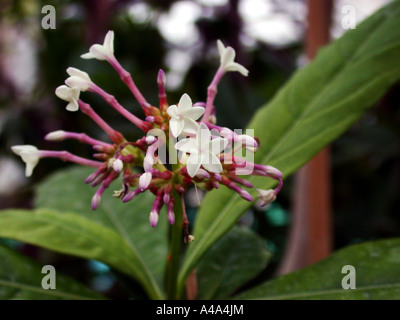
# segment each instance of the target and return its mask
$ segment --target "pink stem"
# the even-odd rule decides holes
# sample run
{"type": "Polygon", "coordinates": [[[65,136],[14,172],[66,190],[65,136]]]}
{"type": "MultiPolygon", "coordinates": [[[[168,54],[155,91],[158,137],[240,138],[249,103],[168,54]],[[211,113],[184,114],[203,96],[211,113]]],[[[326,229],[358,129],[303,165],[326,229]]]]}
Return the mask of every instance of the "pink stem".
{"type": "Polygon", "coordinates": [[[80,109],[83,113],[87,115],[108,134],[108,135],[113,142],[118,144],[122,142],[124,139],[122,135],[117,131],[112,128],[94,111],[89,104],[86,103],[81,100],[78,100],[79,105],[80,109]]]}
{"type": "Polygon", "coordinates": [[[96,139],[90,137],[84,133],[66,132],[65,131],[66,136],[65,139],[74,139],[80,141],[80,142],[95,146],[102,146],[106,148],[113,148],[113,146],[112,145],[96,139]]]}
{"type": "Polygon", "coordinates": [[[205,112],[202,118],[201,122],[206,122],[208,121],[212,111],[214,107],[213,105],[215,97],[217,93],[217,88],[218,84],[222,77],[225,73],[224,69],[221,67],[219,67],[210,85],[209,85],[207,93],[208,93],[206,102],[205,111],[205,112]]]}
{"type": "Polygon", "coordinates": [[[68,161],[87,166],[96,168],[100,168],[103,164],[102,162],[95,161],[83,158],[72,154],[66,151],[56,151],[40,150],[40,157],[58,158],[64,161],[68,161]]]}
{"type": "Polygon", "coordinates": [[[126,71],[120,64],[115,57],[112,59],[108,60],[108,61],[111,65],[117,72],[120,76],[121,80],[126,84],[134,96],[141,106],[144,111],[146,111],[150,106],[135,84],[129,72],[126,71]]]}
{"type": "Polygon", "coordinates": [[[106,102],[122,115],[127,119],[134,124],[139,128],[146,132],[150,130],[153,126],[151,124],[140,119],[131,113],[121,105],[119,103],[114,96],[109,94],[95,84],[91,84],[90,91],[100,95],[106,102]]]}

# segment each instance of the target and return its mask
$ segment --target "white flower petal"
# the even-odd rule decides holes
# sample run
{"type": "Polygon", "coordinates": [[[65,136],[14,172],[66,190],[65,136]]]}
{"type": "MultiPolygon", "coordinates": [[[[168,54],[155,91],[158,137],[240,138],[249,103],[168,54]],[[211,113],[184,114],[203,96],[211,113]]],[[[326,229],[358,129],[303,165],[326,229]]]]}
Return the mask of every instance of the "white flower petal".
{"type": "Polygon", "coordinates": [[[192,118],[190,119],[196,120],[200,118],[204,113],[205,112],[205,108],[203,107],[193,107],[189,109],[184,111],[184,116],[187,117],[192,118]]]}
{"type": "Polygon", "coordinates": [[[189,176],[194,177],[197,173],[199,170],[202,163],[204,156],[201,154],[193,153],[188,157],[187,162],[187,169],[189,176]]]}
{"type": "Polygon", "coordinates": [[[239,64],[235,62],[234,61],[236,54],[235,50],[231,47],[226,47],[226,49],[220,40],[217,40],[217,45],[220,57],[220,63],[222,68],[227,72],[231,72],[233,71],[241,73],[244,77],[248,75],[248,71],[246,68],[239,64]]]}
{"type": "Polygon", "coordinates": [[[16,145],[11,147],[12,150],[15,154],[20,155],[21,152],[24,151],[38,151],[38,150],[35,146],[31,145],[16,145]]]}
{"type": "Polygon", "coordinates": [[[224,53],[224,54],[221,59],[221,65],[225,68],[227,68],[232,62],[233,64],[234,59],[236,54],[234,49],[230,47],[227,47],[224,53]]]}
{"type": "Polygon", "coordinates": [[[212,140],[211,139],[210,148],[211,148],[210,152],[214,154],[218,154],[222,152],[226,147],[228,144],[228,140],[224,138],[216,138],[212,140]]]}
{"type": "Polygon", "coordinates": [[[79,105],[77,101],[75,100],[72,101],[67,105],[66,110],[71,112],[75,112],[79,110],[79,105]]]}
{"type": "Polygon", "coordinates": [[[81,91],[85,91],[89,89],[91,82],[89,82],[79,77],[78,77],[73,76],[66,79],[65,82],[69,87],[73,87],[77,88],[81,91]]]}
{"type": "Polygon", "coordinates": [[[207,126],[203,123],[201,123],[197,132],[197,137],[199,148],[204,152],[208,152],[209,148],[210,141],[211,137],[211,133],[207,126]]]}
{"type": "Polygon", "coordinates": [[[196,121],[192,120],[191,118],[185,117],[184,120],[184,129],[181,131],[185,134],[196,134],[197,130],[198,130],[199,126],[196,121]]]}
{"type": "Polygon", "coordinates": [[[73,67],[68,67],[66,71],[72,77],[78,77],[83,79],[87,81],[91,81],[91,80],[88,74],[85,72],[73,67]]]}
{"type": "Polygon", "coordinates": [[[173,119],[178,120],[179,120],[178,107],[175,105],[171,105],[167,110],[168,115],[170,115],[173,119]]]}
{"type": "Polygon", "coordinates": [[[180,114],[184,114],[184,113],[192,108],[192,101],[188,94],[186,94],[186,93],[182,95],[178,104],[178,111],[180,114]]]}
{"type": "Polygon", "coordinates": [[[60,85],[62,86],[57,87],[55,92],[56,96],[63,100],[68,101],[69,101],[70,93],[70,89],[69,87],[65,85],[60,85]]]}
{"type": "Polygon", "coordinates": [[[80,57],[84,59],[93,59],[97,58],[90,52],[87,52],[89,53],[82,54],[80,57]]]}
{"type": "Polygon", "coordinates": [[[112,31],[108,31],[105,37],[103,45],[105,47],[109,54],[113,55],[114,53],[114,32],[112,31]]]}
{"type": "Polygon", "coordinates": [[[25,163],[26,165],[25,175],[28,177],[32,175],[33,170],[38,163],[40,158],[40,152],[35,146],[29,145],[17,145],[19,146],[14,146],[11,148],[13,152],[20,156],[25,163]]]}
{"type": "Polygon", "coordinates": [[[181,134],[184,127],[184,120],[176,120],[171,118],[170,122],[170,128],[171,132],[174,137],[178,137],[181,134]]]}
{"type": "Polygon", "coordinates": [[[246,68],[239,64],[235,62],[233,62],[227,66],[226,71],[230,71],[237,72],[241,73],[243,76],[248,76],[249,71],[246,68]]]}
{"type": "Polygon", "coordinates": [[[222,61],[222,57],[224,56],[225,51],[225,47],[222,42],[221,40],[217,40],[217,47],[222,61]]]}
{"type": "Polygon", "coordinates": [[[180,151],[190,153],[195,153],[198,151],[196,139],[190,138],[189,139],[185,139],[181,140],[176,143],[175,148],[180,151]]]}
{"type": "Polygon", "coordinates": [[[208,154],[204,156],[204,160],[202,164],[204,168],[208,171],[215,173],[221,173],[223,169],[222,165],[218,157],[215,155],[211,153],[208,153],[208,154]]]}
{"type": "Polygon", "coordinates": [[[98,44],[95,44],[90,47],[89,51],[96,59],[101,60],[107,60],[109,53],[107,49],[103,46],[98,44]]]}

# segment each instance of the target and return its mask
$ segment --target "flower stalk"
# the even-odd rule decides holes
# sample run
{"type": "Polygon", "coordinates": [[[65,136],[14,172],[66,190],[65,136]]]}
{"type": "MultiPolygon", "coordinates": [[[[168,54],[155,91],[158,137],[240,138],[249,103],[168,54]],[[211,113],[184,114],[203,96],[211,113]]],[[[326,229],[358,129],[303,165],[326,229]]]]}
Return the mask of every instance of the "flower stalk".
{"type": "Polygon", "coordinates": [[[183,233],[184,225],[183,226],[184,204],[183,196],[176,191],[173,191],[173,196],[175,200],[174,208],[173,209],[175,217],[174,225],[171,225],[170,232],[170,243],[168,259],[167,276],[167,300],[178,300],[179,298],[177,290],[178,288],[178,275],[180,262],[183,233]]]}

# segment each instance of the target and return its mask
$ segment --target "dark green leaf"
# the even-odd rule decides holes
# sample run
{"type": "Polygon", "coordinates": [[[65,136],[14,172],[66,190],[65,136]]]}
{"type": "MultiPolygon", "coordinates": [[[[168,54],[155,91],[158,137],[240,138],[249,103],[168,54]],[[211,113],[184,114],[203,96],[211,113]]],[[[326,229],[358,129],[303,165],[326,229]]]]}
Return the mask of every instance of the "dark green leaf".
{"type": "Polygon", "coordinates": [[[149,215],[154,197],[149,191],[145,193],[128,203],[123,203],[118,199],[112,197],[112,191],[120,189],[121,185],[116,182],[109,187],[104,194],[99,208],[94,212],[91,208],[91,198],[96,190],[83,182],[94,170],[80,167],[74,167],[64,171],[56,173],[39,186],[37,190],[36,207],[56,209],[61,212],[68,211],[76,212],[94,222],[112,229],[119,234],[143,263],[147,273],[156,278],[158,285],[162,287],[167,258],[167,221],[164,212],[156,229],[149,225],[149,215]]]}
{"type": "Polygon", "coordinates": [[[263,240],[254,233],[248,229],[242,228],[234,228],[220,239],[204,257],[199,264],[197,271],[198,287],[197,299],[221,299],[226,298],[245,283],[252,279],[264,269],[271,255],[265,246],[263,240]]]}
{"type": "Polygon", "coordinates": [[[50,289],[44,290],[41,285],[43,277],[47,275],[41,273],[43,267],[27,258],[5,247],[0,246],[0,300],[58,300],[62,299],[71,300],[103,299],[101,296],[91,291],[79,283],[61,274],[56,272],[56,289],[50,289]]]}
{"type": "MultiPolygon", "coordinates": [[[[378,299],[400,299],[400,239],[384,240],[356,245],[341,250],[315,265],[270,281],[242,294],[236,298],[240,299],[338,299],[355,299],[359,300],[378,299]],[[349,275],[349,270],[342,274],[342,268],[347,264],[355,267],[355,281],[356,289],[343,290],[342,283],[343,278],[349,275]]],[[[350,283],[345,278],[345,284],[350,283]]]]}
{"type": "Polygon", "coordinates": [[[91,221],[77,214],[65,212],[63,213],[50,209],[38,209],[34,211],[12,209],[0,211],[0,238],[6,238],[13,239],[43,247],[51,250],[84,258],[89,259],[99,260],[139,281],[150,296],[155,299],[162,298],[162,294],[154,279],[148,271],[141,258],[123,238],[113,230],[91,221]]]}

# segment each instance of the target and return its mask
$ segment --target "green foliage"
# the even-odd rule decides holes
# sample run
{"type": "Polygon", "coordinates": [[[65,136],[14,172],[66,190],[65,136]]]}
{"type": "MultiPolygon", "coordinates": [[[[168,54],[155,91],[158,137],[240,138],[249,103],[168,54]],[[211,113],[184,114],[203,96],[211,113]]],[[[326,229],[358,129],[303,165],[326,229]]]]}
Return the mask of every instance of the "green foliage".
{"type": "MultiPolygon", "coordinates": [[[[353,30],[320,51],[316,59],[306,67],[298,71],[288,83],[278,93],[273,101],[256,113],[248,127],[255,130],[255,135],[259,137],[261,142],[260,150],[255,154],[255,162],[274,166],[280,169],[286,177],[299,168],[325,146],[339,136],[357,120],[367,108],[373,105],[400,77],[400,1],[395,1],[372,16],[353,30]]],[[[194,232],[196,239],[189,249],[180,274],[180,289],[182,290],[186,277],[216,240],[230,229],[251,205],[229,190],[225,188],[208,193],[198,215],[194,232]]],[[[256,188],[268,189],[274,185],[274,181],[268,181],[264,178],[257,177],[251,179],[256,188]]],[[[251,192],[255,195],[254,188],[251,192]]]]}
{"type": "MultiPolygon", "coordinates": [[[[277,167],[287,176],[294,172],[325,146],[342,134],[349,127],[400,78],[400,1],[394,1],[352,31],[322,50],[314,61],[297,73],[269,104],[258,111],[249,125],[260,139],[261,146],[255,157],[256,162],[277,167]]],[[[168,249],[166,216],[164,212],[156,230],[149,226],[148,215],[153,197],[149,192],[126,204],[111,197],[112,190],[121,187],[114,184],[105,194],[98,210],[94,213],[89,206],[94,190],[82,183],[92,170],[81,168],[72,168],[54,175],[37,189],[37,210],[5,210],[0,215],[0,237],[19,240],[59,252],[101,261],[135,279],[143,286],[150,298],[159,299],[164,297],[163,288],[168,249]]],[[[259,239],[249,231],[240,228],[227,233],[251,205],[229,190],[225,188],[212,192],[207,196],[198,215],[194,231],[195,241],[190,245],[179,274],[178,291],[182,293],[187,275],[197,266],[199,281],[199,298],[216,299],[228,296],[254,277],[264,268],[270,256],[259,239]]],[[[387,240],[356,246],[342,251],[314,266],[269,282],[242,294],[237,298],[256,299],[367,299],[400,298],[399,249],[400,240],[387,240]],[[357,272],[357,290],[344,291],[341,287],[341,267],[347,264],[355,265],[357,272]]],[[[46,298],[46,293],[37,290],[39,269],[26,259],[0,247],[1,264],[0,269],[0,298],[46,298]],[[32,269],[35,275],[30,276],[24,268],[32,269]]],[[[53,298],[97,298],[92,293],[68,280],[63,281],[53,298]]],[[[255,177],[251,179],[256,188],[267,189],[273,187],[274,181],[255,177]]]]}
{"type": "Polygon", "coordinates": [[[355,300],[400,299],[400,238],[391,240],[384,240],[356,245],[340,250],[324,260],[312,266],[265,283],[236,297],[238,299],[311,299],[338,299],[355,300]],[[353,265],[356,271],[356,289],[343,290],[341,283],[347,273],[342,274],[342,268],[346,265],[353,265]]]}
{"type": "Polygon", "coordinates": [[[59,273],[56,274],[56,289],[46,290],[42,289],[41,281],[45,275],[41,273],[42,267],[38,264],[25,257],[18,254],[12,250],[0,245],[0,300],[45,300],[49,299],[54,300],[82,300],[103,299],[100,295],[96,294],[77,282],[59,273]]]}
{"type": "Polygon", "coordinates": [[[149,221],[149,214],[154,196],[149,192],[143,193],[129,203],[123,203],[118,199],[112,197],[112,191],[120,189],[121,185],[113,183],[103,195],[99,208],[95,212],[91,208],[91,198],[96,190],[83,182],[94,170],[89,168],[73,167],[54,174],[37,188],[36,207],[56,209],[61,212],[74,212],[98,224],[114,230],[129,246],[141,259],[150,273],[154,276],[161,286],[166,265],[167,247],[167,221],[165,212],[161,213],[160,221],[156,229],[151,228],[149,221]]]}
{"type": "Polygon", "coordinates": [[[198,279],[198,292],[197,299],[223,299],[227,297],[262,271],[266,266],[270,258],[271,254],[266,248],[263,240],[253,232],[245,228],[238,227],[233,229],[221,238],[204,257],[199,264],[196,274],[198,279]]]}
{"type": "Polygon", "coordinates": [[[111,196],[113,188],[121,187],[113,184],[105,193],[100,206],[97,211],[93,212],[90,205],[94,190],[82,182],[93,170],[85,168],[71,168],[55,174],[37,188],[37,196],[36,207],[48,209],[34,212],[24,211],[5,211],[0,216],[0,224],[13,225],[12,231],[5,227],[0,232],[1,237],[16,239],[48,248],[58,252],[76,255],[84,258],[100,260],[138,280],[146,289],[147,293],[154,298],[159,298],[163,296],[161,288],[167,260],[167,226],[166,219],[160,219],[159,225],[156,230],[149,227],[148,214],[151,207],[152,197],[149,193],[142,195],[128,204],[124,204],[111,196]],[[24,221],[9,222],[15,219],[21,219],[24,221]],[[59,233],[63,226],[63,233],[59,233]],[[34,229],[38,227],[43,229],[34,229]]]}
{"type": "Polygon", "coordinates": [[[2,211],[0,215],[0,237],[4,238],[8,238],[36,245],[65,254],[69,254],[84,258],[99,260],[139,281],[150,296],[154,299],[163,297],[160,289],[144,263],[141,256],[119,235],[114,231],[77,214],[66,212],[62,213],[51,209],[23,210],[11,209],[2,211]]]}

